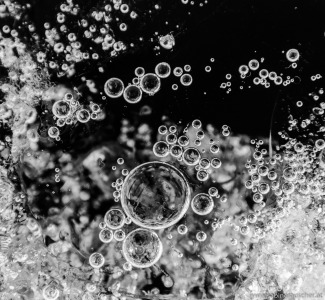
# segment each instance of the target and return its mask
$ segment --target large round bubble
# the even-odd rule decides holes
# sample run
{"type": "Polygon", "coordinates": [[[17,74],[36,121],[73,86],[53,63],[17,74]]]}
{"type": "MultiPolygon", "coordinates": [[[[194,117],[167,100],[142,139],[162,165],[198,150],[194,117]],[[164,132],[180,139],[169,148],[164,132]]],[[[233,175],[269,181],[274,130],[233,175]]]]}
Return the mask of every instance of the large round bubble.
{"type": "Polygon", "coordinates": [[[161,241],[156,233],[148,229],[138,228],[128,234],[123,243],[122,251],[125,258],[132,266],[139,268],[147,268],[153,265],[160,259],[163,249],[161,241]]]}
{"type": "Polygon", "coordinates": [[[166,163],[160,162],[149,162],[141,165],[132,170],[126,178],[122,187],[121,198],[121,203],[125,213],[133,222],[139,226],[152,229],[157,229],[166,228],[178,222],[186,212],[190,203],[190,188],[186,179],[180,171],[174,167],[166,163]]]}
{"type": "Polygon", "coordinates": [[[114,77],[107,80],[104,86],[104,90],[107,96],[111,98],[116,98],[120,97],[123,93],[124,89],[124,85],[122,81],[118,78],[114,78],[114,77]]]}

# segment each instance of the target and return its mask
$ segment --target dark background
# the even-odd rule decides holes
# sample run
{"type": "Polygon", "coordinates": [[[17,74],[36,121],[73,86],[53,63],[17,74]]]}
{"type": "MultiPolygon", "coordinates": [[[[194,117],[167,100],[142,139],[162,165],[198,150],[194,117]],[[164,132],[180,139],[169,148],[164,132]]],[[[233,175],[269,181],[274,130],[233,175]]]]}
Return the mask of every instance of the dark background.
{"type": "MultiPolygon", "coordinates": [[[[324,34],[324,23],[325,1],[310,0],[306,1],[253,1],[233,0],[221,1],[211,0],[201,8],[197,0],[194,5],[183,5],[180,0],[151,1],[146,0],[122,1],[129,4],[131,8],[137,12],[140,17],[135,21],[128,20],[129,30],[124,33],[116,30],[119,39],[128,43],[133,42],[136,46],[113,60],[100,61],[89,65],[81,65],[79,71],[88,78],[95,80],[101,90],[108,77],[119,77],[126,83],[131,81],[134,76],[134,69],[138,66],[142,66],[151,73],[158,62],[165,61],[171,64],[172,68],[188,64],[192,66],[193,85],[186,88],[180,85],[178,78],[172,76],[162,81],[162,89],[152,97],[144,97],[139,104],[129,105],[122,99],[108,99],[106,107],[109,118],[118,121],[122,118],[137,115],[142,105],[150,105],[153,114],[145,119],[154,126],[160,126],[162,115],[167,115],[176,122],[189,122],[195,118],[199,118],[205,123],[211,123],[217,126],[229,125],[233,132],[247,134],[251,136],[267,136],[272,123],[274,131],[282,127],[290,111],[303,116],[311,107],[312,101],[307,99],[308,94],[321,86],[321,81],[311,83],[310,76],[323,71],[325,59],[324,34]],[[259,59],[264,58],[263,68],[286,75],[301,77],[301,83],[285,87],[272,84],[269,89],[259,86],[254,86],[252,82],[254,75],[242,82],[239,76],[238,67],[254,58],[259,59]],[[172,31],[176,39],[176,45],[172,51],[161,49],[159,55],[152,49],[159,44],[155,32],[164,35],[172,31]],[[286,68],[290,65],[285,56],[285,52],[291,48],[297,48],[301,55],[297,69],[286,68]],[[232,75],[232,91],[228,95],[220,86],[228,72],[232,75]],[[306,99],[303,109],[294,108],[296,101],[306,99]],[[98,65],[106,69],[104,75],[97,72],[98,65]],[[172,83],[178,83],[179,89],[175,92],[171,88],[172,83]],[[203,69],[209,64],[213,70],[208,73],[203,69]],[[154,9],[155,4],[160,6],[159,10],[154,9]],[[215,62],[211,63],[209,58],[214,58],[215,62]],[[143,37],[143,42],[139,42],[139,37],[143,37]],[[240,90],[241,84],[245,88],[240,90]],[[154,38],[152,43],[149,38],[154,38]]],[[[51,0],[35,0],[30,15],[39,28],[43,28],[43,23],[54,18],[59,2],[51,0]]],[[[76,1],[81,7],[81,14],[87,15],[95,5],[102,6],[103,1],[76,1]]],[[[80,75],[70,79],[56,79],[77,86],[80,82],[80,75]]]]}

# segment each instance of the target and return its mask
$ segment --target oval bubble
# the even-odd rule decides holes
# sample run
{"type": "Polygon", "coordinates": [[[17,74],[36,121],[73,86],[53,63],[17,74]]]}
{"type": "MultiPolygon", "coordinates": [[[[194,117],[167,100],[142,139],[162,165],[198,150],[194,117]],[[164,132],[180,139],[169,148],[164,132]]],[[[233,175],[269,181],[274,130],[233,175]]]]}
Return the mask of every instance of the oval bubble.
{"type": "Polygon", "coordinates": [[[191,203],[191,207],[194,213],[198,214],[199,215],[206,215],[210,213],[213,209],[214,205],[213,199],[207,194],[203,193],[199,193],[201,194],[197,194],[192,200],[191,203]]]}
{"type": "Polygon", "coordinates": [[[126,237],[123,243],[122,249],[123,255],[128,262],[134,267],[139,268],[147,268],[155,264],[160,258],[163,250],[163,246],[158,236],[155,232],[148,229],[138,228],[129,233],[126,237]]]}
{"type": "Polygon", "coordinates": [[[124,83],[118,78],[117,78],[114,77],[107,80],[104,86],[104,90],[107,96],[111,98],[116,98],[120,97],[123,93],[124,89],[124,83]]]}
{"type": "Polygon", "coordinates": [[[129,103],[134,104],[139,102],[142,98],[142,91],[138,86],[134,85],[128,85],[125,89],[123,93],[123,96],[125,100],[129,103]]]}
{"type": "Polygon", "coordinates": [[[141,78],[140,82],[140,86],[143,91],[144,92],[150,95],[152,95],[159,91],[161,84],[160,78],[155,74],[153,73],[147,73],[141,78]]]}
{"type": "Polygon", "coordinates": [[[140,165],[132,170],[126,178],[122,187],[121,196],[121,203],[125,213],[136,225],[151,229],[160,229],[169,227],[178,222],[185,214],[190,204],[190,187],[184,175],[177,169],[171,165],[161,162],[150,162],[140,165]]]}

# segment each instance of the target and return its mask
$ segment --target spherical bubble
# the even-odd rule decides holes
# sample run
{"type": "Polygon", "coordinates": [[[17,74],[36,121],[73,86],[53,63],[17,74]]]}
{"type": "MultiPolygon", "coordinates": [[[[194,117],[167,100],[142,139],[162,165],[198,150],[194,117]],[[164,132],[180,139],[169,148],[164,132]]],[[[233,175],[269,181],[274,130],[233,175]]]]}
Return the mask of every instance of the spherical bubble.
{"type": "Polygon", "coordinates": [[[253,197],[253,201],[256,203],[261,203],[263,200],[263,195],[260,193],[258,192],[254,194],[253,197]]]}
{"type": "Polygon", "coordinates": [[[244,235],[247,235],[249,232],[250,231],[248,226],[246,225],[242,226],[240,229],[240,233],[244,235]]]}
{"type": "Polygon", "coordinates": [[[147,73],[141,78],[140,82],[140,86],[143,91],[144,92],[150,95],[152,95],[159,91],[161,84],[160,79],[156,74],[152,73],[147,73]]]}
{"type": "Polygon", "coordinates": [[[122,158],[118,158],[117,161],[118,164],[121,165],[124,163],[124,159],[122,158]]]}
{"type": "Polygon", "coordinates": [[[244,65],[241,65],[239,68],[239,72],[241,75],[245,75],[248,74],[249,70],[248,66],[244,65]]]}
{"type": "Polygon", "coordinates": [[[221,167],[221,163],[222,164],[220,160],[221,159],[215,158],[214,157],[211,161],[211,166],[216,169],[221,167]]]}
{"type": "Polygon", "coordinates": [[[105,228],[101,230],[99,234],[99,239],[104,243],[110,243],[113,239],[113,234],[112,230],[108,229],[109,228],[105,228]]]}
{"type": "Polygon", "coordinates": [[[293,193],[295,189],[295,185],[291,182],[286,182],[282,185],[282,189],[283,193],[284,193],[288,195],[292,194],[293,193]]]}
{"type": "Polygon", "coordinates": [[[125,232],[121,229],[119,229],[115,231],[114,234],[114,239],[117,241],[123,241],[125,238],[125,232]]]}
{"type": "Polygon", "coordinates": [[[259,71],[259,76],[263,79],[267,78],[269,74],[269,72],[265,69],[263,69],[259,71]]]}
{"type": "Polygon", "coordinates": [[[315,146],[318,150],[321,150],[325,148],[325,141],[322,139],[318,139],[317,141],[316,139],[315,146]]]}
{"type": "Polygon", "coordinates": [[[157,64],[155,68],[155,73],[156,73],[158,77],[163,78],[168,78],[171,73],[171,68],[169,64],[165,62],[160,62],[162,63],[157,64]]]}
{"type": "Polygon", "coordinates": [[[172,145],[170,149],[170,153],[173,157],[177,158],[181,157],[181,156],[183,152],[182,146],[181,148],[179,145],[173,145],[173,147],[172,145]]]}
{"type": "Polygon", "coordinates": [[[210,167],[210,163],[209,159],[205,158],[202,158],[199,163],[199,166],[203,169],[208,169],[210,167]]]}
{"type": "Polygon", "coordinates": [[[186,72],[190,72],[191,70],[191,66],[189,65],[185,65],[184,68],[185,73],[186,72]]]}
{"type": "Polygon", "coordinates": [[[265,195],[266,194],[270,191],[270,188],[268,184],[266,183],[261,183],[258,187],[258,189],[260,193],[265,195]]]}
{"type": "Polygon", "coordinates": [[[59,129],[57,127],[53,126],[48,129],[48,133],[49,137],[54,138],[58,137],[60,133],[59,129]]]}
{"type": "Polygon", "coordinates": [[[249,223],[255,223],[257,220],[257,215],[253,213],[249,213],[251,214],[248,214],[247,219],[249,223]]]}
{"type": "Polygon", "coordinates": [[[290,181],[294,181],[296,179],[297,175],[294,169],[290,167],[283,169],[283,178],[286,180],[290,181]]]}
{"type": "Polygon", "coordinates": [[[53,285],[49,285],[45,286],[42,292],[43,298],[46,300],[55,300],[59,298],[60,294],[59,290],[53,285]]]}
{"type": "Polygon", "coordinates": [[[188,227],[186,225],[182,224],[180,224],[177,228],[178,233],[182,235],[185,235],[188,231],[188,227]]]}
{"type": "Polygon", "coordinates": [[[212,197],[214,197],[218,195],[218,189],[214,187],[210,187],[208,191],[208,194],[212,197]]]}
{"type": "Polygon", "coordinates": [[[158,141],[160,142],[155,143],[153,147],[153,152],[155,156],[160,157],[164,157],[168,156],[169,152],[169,146],[166,142],[162,141],[158,141]]]}
{"type": "Polygon", "coordinates": [[[200,242],[202,242],[206,240],[207,236],[207,234],[205,232],[201,231],[199,231],[196,235],[196,239],[200,242]]]}
{"type": "Polygon", "coordinates": [[[184,86],[190,86],[192,84],[193,80],[192,76],[189,74],[183,74],[180,79],[181,84],[184,86]]]}
{"type": "Polygon", "coordinates": [[[277,76],[274,81],[276,85],[281,85],[283,81],[282,77],[278,76],[277,76]]]}
{"type": "Polygon", "coordinates": [[[177,127],[175,126],[170,126],[169,128],[169,132],[172,133],[176,133],[177,131],[177,127]]]}
{"type": "Polygon", "coordinates": [[[288,61],[293,62],[297,62],[295,61],[299,60],[300,55],[298,50],[296,49],[291,49],[286,52],[286,57],[288,61]]]}
{"type": "Polygon", "coordinates": [[[101,254],[96,252],[92,254],[91,254],[89,258],[89,264],[94,268],[100,268],[104,265],[105,261],[104,256],[101,254]]]}
{"type": "Polygon", "coordinates": [[[192,200],[191,203],[191,207],[194,213],[195,213],[199,215],[206,215],[212,212],[214,205],[213,199],[207,194],[203,193],[199,193],[201,194],[197,194],[192,200]]]}
{"type": "Polygon", "coordinates": [[[125,222],[125,216],[123,212],[119,209],[111,209],[107,211],[105,215],[104,220],[107,226],[111,229],[115,230],[123,227],[123,226],[125,222]]]}
{"type": "Polygon", "coordinates": [[[189,138],[187,136],[183,135],[178,138],[178,143],[181,147],[185,147],[189,145],[189,138]]]}
{"type": "Polygon", "coordinates": [[[192,122],[192,127],[196,129],[200,129],[202,125],[201,121],[197,119],[192,122]]]}
{"type": "Polygon", "coordinates": [[[132,264],[129,262],[125,262],[123,265],[123,269],[126,271],[131,271],[132,269],[132,264]]]}
{"type": "Polygon", "coordinates": [[[126,237],[123,243],[122,251],[125,258],[133,267],[140,268],[147,268],[155,264],[160,258],[163,250],[163,246],[158,236],[154,231],[147,229],[142,228],[138,228],[129,233],[126,237]]]}
{"type": "Polygon", "coordinates": [[[204,182],[202,181],[207,181],[209,177],[209,173],[205,170],[201,170],[203,169],[199,170],[198,169],[197,175],[198,176],[196,176],[198,180],[204,182]]]}
{"type": "Polygon", "coordinates": [[[175,67],[173,71],[174,76],[179,77],[183,74],[183,69],[180,67],[175,67]]]}
{"type": "Polygon", "coordinates": [[[138,77],[143,77],[145,73],[145,69],[142,67],[137,67],[135,70],[135,75],[138,77]]]}
{"type": "Polygon", "coordinates": [[[180,171],[174,167],[166,163],[160,162],[149,162],[141,165],[132,170],[126,178],[123,185],[121,195],[121,203],[125,213],[136,225],[147,228],[154,229],[166,228],[178,222],[186,212],[190,203],[190,188],[186,179],[180,171]]]}
{"type": "Polygon", "coordinates": [[[256,71],[259,67],[259,63],[258,60],[254,59],[253,59],[249,61],[248,66],[252,71],[256,71]]]}
{"type": "Polygon", "coordinates": [[[123,95],[124,99],[129,103],[134,104],[139,102],[142,98],[142,90],[136,85],[128,85],[124,90],[123,95]]]}
{"type": "Polygon", "coordinates": [[[81,109],[76,112],[76,114],[77,120],[82,123],[86,123],[87,122],[90,120],[90,112],[88,110],[84,109],[81,109]]]}
{"type": "Polygon", "coordinates": [[[178,89],[178,85],[177,84],[173,84],[172,87],[173,90],[177,90],[178,89]]]}
{"type": "Polygon", "coordinates": [[[220,148],[217,144],[212,144],[210,147],[210,152],[214,154],[217,154],[219,152],[220,148]]]}
{"type": "Polygon", "coordinates": [[[165,125],[161,125],[160,127],[159,125],[158,132],[159,134],[164,135],[166,134],[168,130],[166,126],[165,125]]]}
{"type": "Polygon", "coordinates": [[[196,135],[197,139],[202,140],[204,137],[205,136],[204,131],[200,130],[198,131],[197,131],[196,135]]]}
{"type": "Polygon", "coordinates": [[[198,164],[201,158],[201,154],[200,153],[196,148],[190,147],[183,151],[183,159],[184,163],[190,166],[194,166],[198,164]]]}
{"type": "Polygon", "coordinates": [[[104,90],[107,96],[111,98],[117,98],[121,96],[122,96],[124,89],[124,83],[118,78],[117,78],[114,77],[107,80],[104,86],[104,90]]]}
{"type": "Polygon", "coordinates": [[[171,145],[176,144],[177,140],[177,135],[173,133],[171,133],[167,135],[166,138],[167,143],[171,145]]]}
{"type": "Polygon", "coordinates": [[[60,100],[55,102],[52,108],[52,111],[55,117],[56,116],[58,118],[66,118],[71,112],[70,102],[64,100],[60,100]]]}

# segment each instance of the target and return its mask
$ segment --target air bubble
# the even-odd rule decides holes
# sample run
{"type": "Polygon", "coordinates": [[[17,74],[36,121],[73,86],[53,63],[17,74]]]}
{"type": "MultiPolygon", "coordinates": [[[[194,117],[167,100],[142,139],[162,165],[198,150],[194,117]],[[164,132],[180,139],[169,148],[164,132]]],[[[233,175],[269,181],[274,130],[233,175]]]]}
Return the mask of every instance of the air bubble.
{"type": "Polygon", "coordinates": [[[124,90],[123,95],[124,99],[129,103],[134,104],[140,102],[142,98],[142,90],[136,85],[128,85],[124,90]]]}
{"type": "Polygon", "coordinates": [[[153,152],[155,156],[160,157],[164,157],[168,156],[169,152],[169,146],[166,142],[162,141],[158,141],[160,142],[155,143],[153,147],[153,152]]]}
{"type": "Polygon", "coordinates": [[[140,86],[143,91],[144,92],[150,95],[154,95],[155,93],[159,91],[161,84],[160,79],[156,74],[152,73],[147,73],[141,78],[140,82],[140,86]]]}
{"type": "Polygon", "coordinates": [[[102,229],[99,233],[99,238],[102,242],[106,244],[111,242],[113,239],[113,231],[107,228],[102,229]]]}
{"type": "Polygon", "coordinates": [[[198,164],[201,158],[201,154],[200,153],[196,148],[190,147],[186,149],[185,149],[183,153],[183,159],[184,163],[190,166],[194,166],[198,164]]]}
{"type": "Polygon", "coordinates": [[[110,209],[105,215],[104,220],[107,226],[111,229],[115,230],[123,227],[123,226],[125,222],[125,216],[123,212],[119,209],[110,209]]]}
{"type": "Polygon", "coordinates": [[[158,236],[155,232],[148,229],[142,228],[138,228],[128,234],[125,239],[123,243],[122,251],[125,258],[133,267],[140,268],[147,268],[155,264],[160,258],[163,250],[163,246],[158,236]]]}
{"type": "Polygon", "coordinates": [[[111,98],[117,98],[121,96],[122,96],[124,89],[124,83],[118,78],[114,78],[114,77],[107,80],[104,86],[104,90],[107,96],[111,98]]]}
{"type": "Polygon", "coordinates": [[[192,200],[191,203],[191,207],[194,213],[198,214],[199,215],[206,215],[212,212],[214,205],[214,203],[212,199],[209,195],[204,193],[199,193],[201,194],[197,194],[192,200]]]}
{"type": "Polygon", "coordinates": [[[100,268],[104,265],[105,261],[104,256],[102,254],[98,253],[94,253],[90,255],[89,260],[89,264],[94,268],[100,268]]]}
{"type": "Polygon", "coordinates": [[[166,163],[160,162],[149,162],[141,165],[131,171],[125,181],[123,185],[121,196],[121,203],[125,213],[133,222],[139,226],[152,229],[157,229],[166,228],[178,222],[186,212],[190,204],[190,189],[187,181],[181,172],[174,167],[166,163]]]}
{"type": "Polygon", "coordinates": [[[171,68],[169,64],[165,62],[160,62],[155,68],[155,72],[158,77],[163,78],[168,78],[171,73],[171,68]]]}

